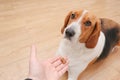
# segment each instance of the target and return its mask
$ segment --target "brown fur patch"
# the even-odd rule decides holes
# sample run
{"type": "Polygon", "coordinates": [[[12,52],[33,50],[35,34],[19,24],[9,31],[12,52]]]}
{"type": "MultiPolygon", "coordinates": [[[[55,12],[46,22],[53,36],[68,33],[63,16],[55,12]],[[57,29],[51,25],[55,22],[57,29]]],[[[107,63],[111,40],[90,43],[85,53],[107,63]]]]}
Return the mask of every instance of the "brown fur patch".
{"type": "Polygon", "coordinates": [[[63,34],[64,30],[68,24],[70,17],[71,13],[72,15],[72,10],[71,12],[69,12],[65,19],[64,24],[64,25],[61,30],[61,34],[62,32],[63,34]]]}
{"type": "Polygon", "coordinates": [[[86,43],[85,44],[87,48],[94,48],[96,46],[100,32],[101,29],[100,20],[96,18],[97,17],[92,14],[88,13],[84,16],[84,17],[81,24],[82,24],[81,29],[82,33],[81,33],[79,41],[82,43],[86,43]],[[91,25],[90,26],[86,26],[84,23],[87,21],[90,21],[91,23],[91,25]]]}
{"type": "Polygon", "coordinates": [[[96,23],[95,19],[96,17],[88,13],[86,14],[85,15],[81,23],[79,24],[82,24],[81,29],[80,41],[81,43],[85,43],[94,29],[95,25],[95,21],[96,23]],[[91,26],[87,26],[84,24],[86,21],[90,21],[92,23],[91,26]]]}
{"type": "Polygon", "coordinates": [[[120,28],[120,25],[114,21],[110,19],[105,18],[101,18],[102,29],[103,33],[104,31],[109,29],[113,28],[117,27],[115,28],[120,28]]]}

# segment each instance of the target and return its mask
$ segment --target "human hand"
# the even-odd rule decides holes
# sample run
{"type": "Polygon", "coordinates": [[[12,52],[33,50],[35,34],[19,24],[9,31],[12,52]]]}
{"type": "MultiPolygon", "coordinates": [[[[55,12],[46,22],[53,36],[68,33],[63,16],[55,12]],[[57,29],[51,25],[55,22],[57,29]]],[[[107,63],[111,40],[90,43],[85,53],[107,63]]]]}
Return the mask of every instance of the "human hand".
{"type": "Polygon", "coordinates": [[[43,61],[39,61],[36,56],[36,51],[35,46],[32,46],[30,58],[29,67],[29,78],[33,79],[34,80],[58,80],[68,69],[68,61],[65,57],[66,63],[64,64],[62,63],[61,58],[62,57],[57,57],[53,58],[43,61]]]}

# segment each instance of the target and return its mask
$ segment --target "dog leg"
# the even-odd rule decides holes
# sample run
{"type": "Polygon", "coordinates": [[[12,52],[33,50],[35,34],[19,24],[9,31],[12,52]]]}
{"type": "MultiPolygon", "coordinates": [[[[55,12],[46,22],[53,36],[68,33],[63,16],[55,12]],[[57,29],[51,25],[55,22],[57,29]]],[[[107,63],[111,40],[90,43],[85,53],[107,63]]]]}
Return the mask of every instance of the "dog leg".
{"type": "Polygon", "coordinates": [[[75,73],[75,74],[72,73],[68,73],[68,80],[77,80],[77,79],[79,75],[79,73],[75,73]]]}
{"type": "Polygon", "coordinates": [[[86,69],[87,65],[88,64],[84,65],[86,64],[80,64],[82,65],[77,65],[73,67],[70,67],[68,71],[68,80],[77,80],[79,75],[86,69]]]}

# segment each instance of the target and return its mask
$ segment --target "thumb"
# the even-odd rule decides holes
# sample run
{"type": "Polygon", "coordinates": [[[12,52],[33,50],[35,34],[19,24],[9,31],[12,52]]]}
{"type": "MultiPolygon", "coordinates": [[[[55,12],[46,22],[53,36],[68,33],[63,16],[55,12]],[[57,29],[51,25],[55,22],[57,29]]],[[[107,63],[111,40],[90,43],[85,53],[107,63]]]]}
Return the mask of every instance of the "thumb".
{"type": "Polygon", "coordinates": [[[36,49],[35,45],[32,45],[31,49],[30,60],[32,60],[33,61],[37,59],[36,54],[36,49]]]}
{"type": "Polygon", "coordinates": [[[29,63],[29,73],[32,73],[39,65],[39,63],[37,59],[36,53],[36,49],[35,45],[32,45],[31,50],[29,63]]]}

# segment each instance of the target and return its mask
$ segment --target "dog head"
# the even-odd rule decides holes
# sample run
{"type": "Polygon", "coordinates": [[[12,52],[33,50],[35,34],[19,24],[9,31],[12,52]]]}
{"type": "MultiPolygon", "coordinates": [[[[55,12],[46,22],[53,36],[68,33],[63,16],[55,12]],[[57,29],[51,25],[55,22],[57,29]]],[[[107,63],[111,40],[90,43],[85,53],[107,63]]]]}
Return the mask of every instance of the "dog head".
{"type": "Polygon", "coordinates": [[[88,48],[94,48],[96,45],[100,34],[101,26],[100,20],[94,15],[89,12],[85,10],[82,10],[78,11],[70,11],[66,17],[64,22],[64,26],[62,27],[61,32],[63,34],[64,38],[69,40],[70,41],[76,41],[80,43],[85,43],[85,46],[88,48]]]}

